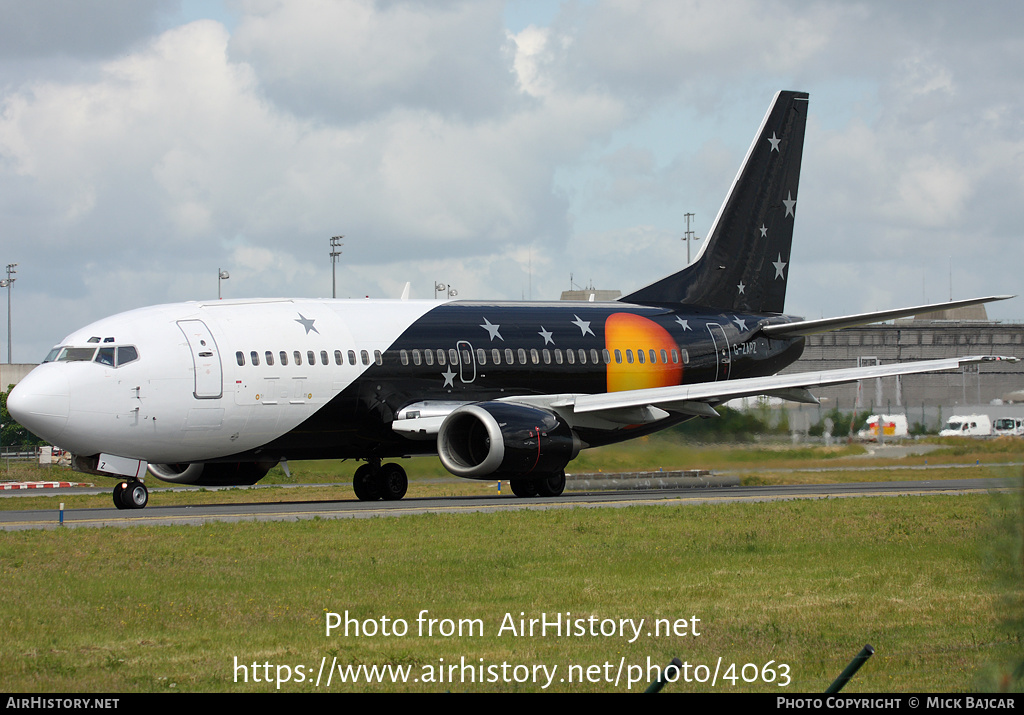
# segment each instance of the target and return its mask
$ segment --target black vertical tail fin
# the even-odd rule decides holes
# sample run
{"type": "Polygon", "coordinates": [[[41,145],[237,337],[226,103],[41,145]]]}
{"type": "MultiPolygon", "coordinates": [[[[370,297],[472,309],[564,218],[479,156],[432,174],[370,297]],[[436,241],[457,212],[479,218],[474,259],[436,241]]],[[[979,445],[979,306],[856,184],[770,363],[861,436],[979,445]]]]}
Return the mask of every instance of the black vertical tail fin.
{"type": "Polygon", "coordinates": [[[800,170],[809,95],[801,92],[781,91],[774,98],[700,252],[692,264],[680,271],[620,299],[624,302],[652,304],[687,304],[719,309],[763,313],[783,313],[800,170]]]}

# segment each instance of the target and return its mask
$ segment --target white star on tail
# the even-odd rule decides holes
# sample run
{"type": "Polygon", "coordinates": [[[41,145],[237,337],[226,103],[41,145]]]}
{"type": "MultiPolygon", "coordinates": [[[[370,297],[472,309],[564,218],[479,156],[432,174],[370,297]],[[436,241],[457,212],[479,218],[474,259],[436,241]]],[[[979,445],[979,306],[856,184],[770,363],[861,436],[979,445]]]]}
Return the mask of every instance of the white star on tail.
{"type": "Polygon", "coordinates": [[[794,212],[796,200],[792,200],[791,196],[791,192],[787,192],[787,199],[783,201],[786,208],[785,216],[795,216],[794,212]]]}
{"type": "Polygon", "coordinates": [[[772,264],[775,268],[776,272],[775,279],[781,278],[785,280],[784,274],[784,270],[787,264],[786,262],[782,262],[781,258],[781,254],[779,254],[776,262],[772,264]]]}
{"type": "Polygon", "coordinates": [[[781,140],[777,138],[775,132],[773,132],[772,138],[768,138],[768,140],[771,144],[771,151],[779,152],[779,143],[781,140]]]}

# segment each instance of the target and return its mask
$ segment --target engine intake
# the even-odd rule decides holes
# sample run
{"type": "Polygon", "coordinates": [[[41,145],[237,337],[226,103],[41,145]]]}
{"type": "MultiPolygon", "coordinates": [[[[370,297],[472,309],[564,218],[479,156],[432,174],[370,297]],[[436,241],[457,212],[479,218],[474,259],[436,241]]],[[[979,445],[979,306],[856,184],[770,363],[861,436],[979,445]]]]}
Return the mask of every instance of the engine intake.
{"type": "Polygon", "coordinates": [[[487,402],[468,405],[455,409],[443,422],[437,436],[438,455],[446,469],[457,476],[468,478],[510,477],[531,474],[543,475],[560,471],[578,455],[582,445],[577,435],[553,413],[526,405],[498,402],[487,402]]]}

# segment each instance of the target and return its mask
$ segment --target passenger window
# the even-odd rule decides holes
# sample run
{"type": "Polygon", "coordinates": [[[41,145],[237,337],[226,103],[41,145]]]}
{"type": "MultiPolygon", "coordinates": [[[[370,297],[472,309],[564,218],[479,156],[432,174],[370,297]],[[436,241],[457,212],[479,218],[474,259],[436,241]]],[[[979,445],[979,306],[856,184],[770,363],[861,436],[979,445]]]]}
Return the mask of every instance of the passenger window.
{"type": "Polygon", "coordinates": [[[649,353],[650,361],[652,364],[657,362],[656,354],[654,349],[650,349],[649,353]]]}
{"type": "Polygon", "coordinates": [[[527,363],[526,352],[524,348],[519,348],[517,352],[518,354],[519,364],[524,365],[527,363]]]}
{"type": "Polygon", "coordinates": [[[265,351],[266,364],[269,366],[274,366],[274,356],[272,351],[265,351]]]}
{"type": "Polygon", "coordinates": [[[545,348],[542,352],[543,359],[545,364],[550,364],[552,359],[550,350],[545,348]]]}
{"type": "Polygon", "coordinates": [[[374,360],[376,365],[383,365],[383,356],[380,350],[374,350],[374,360]]]}
{"type": "Polygon", "coordinates": [[[531,362],[535,365],[540,363],[540,357],[538,351],[535,348],[530,351],[531,362]]]}
{"type": "Polygon", "coordinates": [[[644,350],[641,349],[637,351],[637,355],[638,361],[641,365],[645,363],[645,355],[644,350]]]}
{"type": "Polygon", "coordinates": [[[662,349],[660,352],[661,361],[663,364],[667,364],[668,360],[667,359],[667,355],[666,350],[662,349]]]}
{"type": "Polygon", "coordinates": [[[446,366],[446,357],[444,349],[437,349],[437,364],[440,366],[446,366]]]}
{"type": "Polygon", "coordinates": [[[429,366],[433,365],[434,359],[432,350],[426,349],[424,352],[425,365],[429,366]]]}
{"type": "Polygon", "coordinates": [[[478,348],[477,351],[477,360],[479,365],[486,365],[486,350],[478,348]]]}
{"type": "Polygon", "coordinates": [[[316,359],[315,355],[313,351],[307,351],[307,364],[313,366],[316,364],[316,359]]]}
{"type": "Polygon", "coordinates": [[[367,350],[361,350],[360,353],[362,363],[364,366],[370,364],[369,356],[367,350]]]}
{"type": "Polygon", "coordinates": [[[563,354],[561,349],[556,348],[554,352],[554,356],[556,364],[561,365],[563,362],[563,354]]]}
{"type": "Polygon", "coordinates": [[[245,366],[245,359],[243,351],[236,351],[236,361],[239,366],[245,366]]]}
{"type": "Polygon", "coordinates": [[[400,356],[400,361],[403,366],[407,366],[409,363],[409,358],[408,353],[405,349],[401,349],[399,354],[400,356]]]}
{"type": "Polygon", "coordinates": [[[598,351],[595,349],[591,349],[590,353],[591,355],[591,362],[594,364],[600,364],[600,357],[598,351]]]}
{"type": "Polygon", "coordinates": [[[133,346],[123,346],[117,348],[117,366],[121,366],[139,359],[138,350],[133,346]]]}
{"type": "Polygon", "coordinates": [[[615,360],[617,364],[621,364],[622,362],[622,357],[621,350],[616,348],[614,352],[615,356],[615,360]]]}
{"type": "Polygon", "coordinates": [[[606,347],[603,351],[603,360],[605,364],[611,364],[611,355],[609,350],[606,347]]]}
{"type": "Polygon", "coordinates": [[[419,349],[414,349],[412,352],[412,356],[413,364],[417,366],[421,364],[422,360],[421,353],[419,349]]]}
{"type": "Polygon", "coordinates": [[[509,348],[505,348],[505,360],[507,364],[511,365],[515,364],[514,363],[513,351],[509,348]]]}
{"type": "Polygon", "coordinates": [[[457,351],[453,348],[448,350],[449,363],[454,366],[459,364],[459,357],[457,351]]]}
{"type": "Polygon", "coordinates": [[[496,365],[501,365],[501,353],[499,349],[493,348],[491,352],[492,362],[496,365]]]}
{"type": "Polygon", "coordinates": [[[279,354],[282,367],[288,365],[288,357],[287,352],[281,350],[279,354]]]}
{"type": "Polygon", "coordinates": [[[626,359],[628,364],[632,364],[634,360],[633,358],[633,354],[631,350],[632,349],[627,349],[626,352],[626,359]]]}
{"type": "Polygon", "coordinates": [[[294,360],[296,365],[302,365],[302,356],[300,351],[293,351],[294,360]]]}
{"type": "Polygon", "coordinates": [[[354,366],[357,362],[356,354],[354,350],[347,351],[348,355],[349,364],[354,366]]]}
{"type": "Polygon", "coordinates": [[[329,364],[328,353],[325,351],[321,351],[320,354],[321,359],[321,363],[325,366],[329,364]]]}
{"type": "Polygon", "coordinates": [[[343,356],[341,350],[335,350],[334,352],[335,364],[341,366],[339,365],[343,365],[343,356]]]}
{"type": "Polygon", "coordinates": [[[579,363],[585,365],[587,362],[587,355],[584,349],[580,348],[578,352],[579,358],[579,363]]]}
{"type": "Polygon", "coordinates": [[[575,352],[571,349],[567,349],[565,354],[567,363],[571,365],[575,363],[575,352]]]}

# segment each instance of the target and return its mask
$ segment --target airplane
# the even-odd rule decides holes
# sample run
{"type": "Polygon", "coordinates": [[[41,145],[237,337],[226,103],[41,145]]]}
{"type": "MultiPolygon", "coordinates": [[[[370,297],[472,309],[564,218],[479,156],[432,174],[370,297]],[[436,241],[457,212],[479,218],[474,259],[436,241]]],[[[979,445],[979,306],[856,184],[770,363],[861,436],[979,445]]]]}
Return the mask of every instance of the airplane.
{"type": "Polygon", "coordinates": [[[977,356],[798,374],[776,374],[799,358],[808,334],[1011,297],[994,296],[819,320],[804,320],[784,313],[809,94],[782,90],[775,95],[696,259],[681,270],[612,302],[551,302],[279,299],[190,302],[142,308],[97,321],[67,336],[8,396],[11,416],[32,432],[71,452],[76,470],[118,478],[112,499],[119,509],[144,508],[148,502],[146,473],[166,482],[218,486],[256,484],[273,466],[293,460],[340,458],[362,461],[352,479],[359,500],[398,500],[407,493],[407,474],[393,458],[436,453],[449,473],[469,479],[508,480],[517,497],[552,497],[563,493],[566,467],[582,450],[643,436],[689,419],[718,417],[714,408],[736,397],[766,395],[815,404],[810,388],[879,377],[959,368],[965,364],[1015,358],[977,356]]]}

